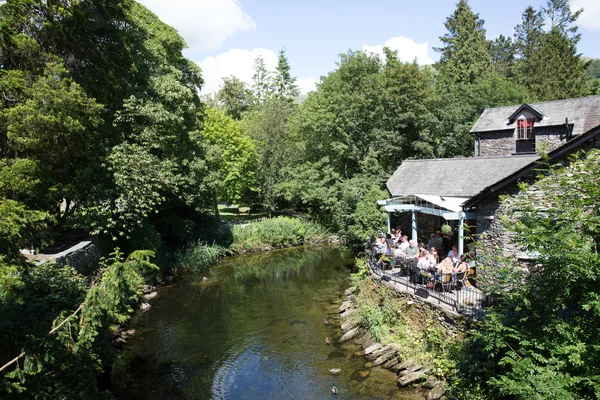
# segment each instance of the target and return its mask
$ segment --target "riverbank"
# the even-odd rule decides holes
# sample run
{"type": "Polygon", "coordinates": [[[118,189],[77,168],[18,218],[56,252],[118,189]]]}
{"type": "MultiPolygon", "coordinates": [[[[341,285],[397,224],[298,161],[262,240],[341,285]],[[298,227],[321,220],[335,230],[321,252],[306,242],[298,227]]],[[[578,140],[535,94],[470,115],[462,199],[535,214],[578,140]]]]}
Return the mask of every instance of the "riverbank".
{"type": "MultiPolygon", "coordinates": [[[[341,398],[397,398],[398,391],[391,385],[396,375],[384,369],[367,370],[364,357],[355,345],[341,344],[335,303],[347,287],[348,275],[353,262],[349,254],[338,246],[306,246],[297,248],[227,257],[212,270],[206,283],[199,274],[195,279],[177,282],[176,287],[160,289],[160,299],[149,313],[136,313],[129,327],[137,331],[123,349],[113,372],[114,393],[117,398],[139,399],[168,398],[174,399],[207,398],[322,398],[330,393],[331,385],[335,383],[341,398]],[[331,373],[332,369],[341,369],[338,374],[331,373]]],[[[399,399],[419,399],[413,388],[407,388],[399,399]]]]}
{"type": "Polygon", "coordinates": [[[465,336],[470,322],[459,315],[436,307],[415,297],[395,290],[393,286],[375,276],[369,274],[365,260],[357,259],[357,271],[352,277],[350,288],[346,290],[343,302],[339,309],[342,333],[341,342],[352,341],[362,346],[364,355],[370,362],[369,367],[381,366],[397,374],[397,386],[402,387],[418,387],[426,391],[423,396],[430,400],[436,400],[443,396],[447,387],[446,380],[454,369],[453,352],[457,351],[460,343],[465,336]]]}

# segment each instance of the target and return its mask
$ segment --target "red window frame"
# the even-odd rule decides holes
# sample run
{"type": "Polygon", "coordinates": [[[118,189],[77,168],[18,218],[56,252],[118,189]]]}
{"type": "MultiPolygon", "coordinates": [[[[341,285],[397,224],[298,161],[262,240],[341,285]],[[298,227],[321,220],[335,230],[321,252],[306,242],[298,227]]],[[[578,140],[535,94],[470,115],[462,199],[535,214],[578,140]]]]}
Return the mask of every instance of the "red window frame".
{"type": "Polygon", "coordinates": [[[533,127],[535,122],[535,118],[530,118],[526,119],[521,119],[517,120],[517,140],[530,140],[534,138],[533,131],[533,127]]]}

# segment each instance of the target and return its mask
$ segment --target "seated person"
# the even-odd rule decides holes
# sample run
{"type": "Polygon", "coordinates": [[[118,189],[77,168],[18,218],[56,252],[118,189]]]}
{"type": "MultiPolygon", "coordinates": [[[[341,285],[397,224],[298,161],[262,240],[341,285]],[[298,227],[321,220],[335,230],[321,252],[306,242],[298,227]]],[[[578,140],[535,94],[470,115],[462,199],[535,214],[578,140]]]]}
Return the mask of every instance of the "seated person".
{"type": "Polygon", "coordinates": [[[375,252],[379,254],[383,254],[385,250],[385,245],[386,245],[385,241],[385,237],[384,235],[380,235],[375,245],[375,252]]]}
{"type": "Polygon", "coordinates": [[[409,241],[407,236],[405,235],[401,237],[401,240],[399,245],[401,249],[405,252],[407,250],[405,249],[409,247],[409,241]]]}
{"type": "Polygon", "coordinates": [[[406,258],[406,254],[403,250],[401,246],[396,246],[395,250],[394,251],[394,257],[397,259],[402,259],[406,258]]]}
{"type": "Polygon", "coordinates": [[[418,255],[418,249],[415,245],[414,241],[410,239],[409,244],[409,245],[405,250],[406,257],[409,259],[415,259],[418,255]]]}
{"type": "Polygon", "coordinates": [[[449,252],[447,256],[452,259],[453,263],[457,263],[460,259],[457,246],[455,244],[453,247],[452,245],[452,250],[449,252]]]}
{"type": "Polygon", "coordinates": [[[437,269],[437,273],[441,275],[441,274],[445,274],[452,273],[454,270],[454,266],[451,258],[447,257],[440,263],[437,269]]]}
{"type": "Polygon", "coordinates": [[[431,261],[432,265],[437,265],[439,262],[439,256],[436,248],[432,248],[430,252],[429,253],[430,263],[431,261]]]}
{"type": "Polygon", "coordinates": [[[434,266],[433,265],[430,258],[428,253],[425,250],[421,250],[418,257],[417,267],[422,270],[426,270],[429,269],[434,266]]]}

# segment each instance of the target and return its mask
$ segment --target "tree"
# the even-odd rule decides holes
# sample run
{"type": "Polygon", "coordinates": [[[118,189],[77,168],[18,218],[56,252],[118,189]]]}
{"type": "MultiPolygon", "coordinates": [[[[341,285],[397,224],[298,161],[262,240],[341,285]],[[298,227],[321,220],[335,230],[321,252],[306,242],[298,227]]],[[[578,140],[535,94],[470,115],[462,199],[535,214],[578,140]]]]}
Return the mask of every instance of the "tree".
{"type": "Polygon", "coordinates": [[[440,39],[445,46],[436,50],[440,52],[440,60],[435,67],[440,71],[436,78],[436,90],[439,96],[437,112],[440,116],[436,134],[436,154],[441,157],[468,156],[473,154],[472,138],[469,132],[474,123],[485,108],[518,103],[522,97],[512,83],[495,71],[490,54],[490,45],[485,36],[484,21],[474,14],[466,0],[460,0],[455,11],[444,24],[449,31],[440,39]]]}
{"type": "Polygon", "coordinates": [[[252,105],[252,92],[247,88],[246,84],[234,76],[233,76],[223,78],[223,83],[216,95],[217,105],[224,108],[225,112],[235,120],[241,120],[244,114],[249,110],[252,105]]]}
{"type": "Polygon", "coordinates": [[[474,13],[466,0],[459,0],[455,12],[445,21],[445,26],[448,32],[439,39],[442,43],[442,48],[435,48],[440,54],[440,59],[435,66],[439,73],[438,80],[446,84],[472,84],[483,75],[487,75],[492,68],[492,63],[489,53],[489,43],[485,37],[484,20],[480,19],[478,14],[474,13]]]}
{"type": "Polygon", "coordinates": [[[587,93],[587,80],[585,74],[587,64],[577,53],[576,46],[580,39],[575,23],[582,10],[572,12],[568,1],[564,0],[548,0],[547,6],[536,12],[532,7],[528,7],[523,14],[522,23],[515,28],[516,45],[519,58],[516,65],[516,78],[526,89],[528,98],[534,101],[546,101],[577,97],[581,97],[587,93]],[[549,21],[549,31],[544,31],[544,20],[549,21]]]}
{"type": "Polygon", "coordinates": [[[467,398],[461,387],[479,391],[482,398],[549,399],[596,398],[600,395],[600,337],[595,332],[600,323],[600,300],[596,283],[600,276],[600,209],[596,200],[600,194],[600,150],[591,150],[572,159],[567,167],[549,167],[533,186],[522,185],[520,194],[504,199],[502,206],[507,212],[505,228],[515,233],[514,241],[533,258],[526,270],[513,259],[504,257],[500,248],[486,262],[490,267],[481,271],[481,277],[503,275],[511,278],[510,290],[498,290],[497,281],[488,282],[488,287],[500,295],[500,301],[486,318],[481,329],[465,342],[465,350],[461,355],[459,376],[469,377],[455,382],[459,398],[467,398]],[[493,268],[494,274],[486,273],[493,268]]]}
{"type": "Polygon", "coordinates": [[[255,172],[257,157],[254,143],[242,129],[241,123],[233,119],[217,108],[207,108],[205,112],[203,128],[200,134],[212,145],[216,147],[220,156],[220,165],[216,188],[217,194],[215,201],[219,200],[231,204],[248,203],[256,189],[256,181],[255,172]]]}
{"type": "Polygon", "coordinates": [[[490,43],[490,54],[492,61],[492,63],[497,73],[503,77],[512,78],[514,74],[515,52],[515,46],[512,40],[504,35],[501,35],[490,43]]]}
{"type": "Polygon", "coordinates": [[[290,72],[291,68],[289,64],[284,50],[280,50],[278,58],[278,62],[273,79],[274,80],[273,84],[275,95],[288,100],[290,102],[300,94],[300,90],[296,84],[296,77],[291,76],[290,72]]]}
{"type": "Polygon", "coordinates": [[[256,173],[256,179],[258,186],[258,196],[262,205],[272,214],[276,210],[280,196],[278,185],[283,181],[284,169],[294,158],[295,141],[292,137],[289,122],[295,110],[294,106],[285,99],[277,97],[273,97],[255,109],[245,122],[248,134],[255,142],[258,155],[258,161],[256,173]]]}
{"type": "Polygon", "coordinates": [[[255,105],[262,104],[266,102],[274,90],[272,86],[271,73],[267,69],[263,57],[259,55],[254,61],[253,69],[254,69],[252,88],[251,88],[255,105]]]}

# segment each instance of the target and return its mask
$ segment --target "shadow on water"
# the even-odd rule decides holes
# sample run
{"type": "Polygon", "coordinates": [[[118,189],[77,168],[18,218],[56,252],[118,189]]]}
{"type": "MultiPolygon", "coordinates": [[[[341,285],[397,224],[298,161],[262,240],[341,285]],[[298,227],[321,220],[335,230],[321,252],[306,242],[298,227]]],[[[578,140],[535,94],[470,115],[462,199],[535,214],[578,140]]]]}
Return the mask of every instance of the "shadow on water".
{"type": "Polygon", "coordinates": [[[423,395],[414,390],[401,391],[395,387],[395,374],[379,368],[366,369],[364,358],[356,355],[358,346],[337,343],[340,336],[339,322],[335,318],[335,309],[346,287],[351,261],[341,247],[319,246],[227,258],[212,270],[208,284],[201,277],[162,291],[161,298],[148,313],[135,315],[132,326],[139,332],[124,348],[113,369],[111,389],[118,399],[310,399],[331,398],[330,386],[335,383],[344,399],[422,399],[423,395]],[[333,375],[328,371],[333,368],[341,368],[340,375],[333,375]],[[333,321],[328,326],[322,322],[326,317],[333,321]],[[325,344],[325,338],[330,338],[331,344],[325,344]]]}

